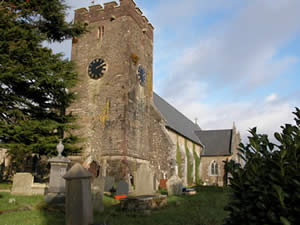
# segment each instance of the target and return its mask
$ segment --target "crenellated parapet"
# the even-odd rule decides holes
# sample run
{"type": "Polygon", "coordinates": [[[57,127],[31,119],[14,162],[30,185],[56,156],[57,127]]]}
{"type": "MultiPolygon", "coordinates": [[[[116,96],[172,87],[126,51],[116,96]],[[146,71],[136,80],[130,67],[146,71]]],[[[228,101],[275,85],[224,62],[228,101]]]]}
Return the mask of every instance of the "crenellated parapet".
{"type": "Polygon", "coordinates": [[[108,20],[112,21],[120,17],[125,16],[130,16],[139,26],[144,33],[153,41],[153,31],[154,29],[151,23],[149,23],[148,19],[144,16],[142,11],[138,8],[133,0],[120,0],[120,5],[115,1],[104,3],[104,7],[100,5],[89,6],[89,11],[85,8],[75,9],[75,22],[80,21],[84,23],[89,23],[98,22],[102,20],[108,20]]]}

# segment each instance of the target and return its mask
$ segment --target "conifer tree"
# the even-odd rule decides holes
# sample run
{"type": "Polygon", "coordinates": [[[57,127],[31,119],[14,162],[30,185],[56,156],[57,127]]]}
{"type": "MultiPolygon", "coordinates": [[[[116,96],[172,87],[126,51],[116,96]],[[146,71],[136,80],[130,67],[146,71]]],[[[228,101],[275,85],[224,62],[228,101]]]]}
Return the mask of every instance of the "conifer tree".
{"type": "Polygon", "coordinates": [[[51,50],[42,46],[43,41],[58,42],[78,36],[86,31],[82,25],[69,23],[65,21],[67,7],[62,0],[0,0],[0,140],[2,146],[8,148],[15,163],[20,164],[28,154],[49,155],[55,154],[55,147],[59,138],[64,138],[65,154],[80,150],[72,145],[79,140],[69,132],[75,128],[73,124],[75,118],[70,114],[66,114],[66,109],[75,99],[74,93],[69,90],[76,84],[77,76],[74,70],[74,65],[69,61],[62,58],[62,54],[53,54],[51,50]]]}

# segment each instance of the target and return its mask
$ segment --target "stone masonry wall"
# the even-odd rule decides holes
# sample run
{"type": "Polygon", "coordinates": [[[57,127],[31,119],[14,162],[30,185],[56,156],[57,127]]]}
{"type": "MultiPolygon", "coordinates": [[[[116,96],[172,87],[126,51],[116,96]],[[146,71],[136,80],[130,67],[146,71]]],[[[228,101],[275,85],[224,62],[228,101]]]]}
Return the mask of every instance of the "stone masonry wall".
{"type": "Polygon", "coordinates": [[[200,174],[201,178],[205,185],[214,185],[223,186],[224,182],[224,165],[223,161],[224,161],[228,158],[230,161],[230,156],[201,156],[200,170],[200,174]],[[217,161],[216,162],[218,165],[218,169],[219,173],[216,177],[216,175],[211,175],[210,172],[211,167],[210,166],[213,161],[217,161]]]}
{"type": "Polygon", "coordinates": [[[191,159],[193,174],[192,172],[193,182],[194,184],[196,180],[196,170],[198,170],[200,176],[200,165],[197,169],[196,167],[196,163],[193,152],[193,145],[195,145],[195,151],[198,157],[200,157],[203,147],[198,144],[193,143],[193,142],[169,129],[168,128],[168,133],[172,141],[176,144],[176,149],[177,147],[177,143],[178,143],[181,154],[181,164],[182,172],[178,171],[180,178],[181,176],[185,185],[188,185],[187,178],[187,159],[185,145],[185,141],[187,144],[187,148],[188,146],[189,154],[191,159]]]}

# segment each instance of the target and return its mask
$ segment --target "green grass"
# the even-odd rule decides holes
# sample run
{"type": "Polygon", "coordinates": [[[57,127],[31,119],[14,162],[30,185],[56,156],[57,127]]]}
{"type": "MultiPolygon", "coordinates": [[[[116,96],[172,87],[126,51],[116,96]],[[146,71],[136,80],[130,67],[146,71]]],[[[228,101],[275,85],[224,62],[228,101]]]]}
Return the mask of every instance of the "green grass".
{"type": "Polygon", "coordinates": [[[105,209],[103,213],[95,215],[95,221],[93,222],[100,224],[105,222],[111,225],[154,225],[152,224],[159,225],[222,225],[224,218],[229,214],[224,211],[224,206],[228,203],[229,197],[229,191],[226,189],[215,187],[197,187],[198,192],[197,195],[191,196],[172,196],[168,198],[168,205],[164,208],[157,210],[153,210],[150,216],[145,215],[143,212],[127,212],[121,211],[119,207],[114,200],[109,197],[105,196],[104,199],[105,209]],[[107,202],[111,202],[113,204],[107,204],[107,202]],[[180,201],[179,205],[175,204],[180,201]]]}
{"type": "Polygon", "coordinates": [[[12,195],[9,193],[0,193],[0,224],[3,225],[49,225],[53,224],[58,225],[65,225],[65,218],[64,214],[57,209],[50,208],[46,209],[43,201],[44,197],[42,196],[26,196],[12,195]],[[9,203],[9,198],[13,198],[16,200],[15,203],[9,203]]]}
{"type": "Polygon", "coordinates": [[[11,189],[12,185],[12,183],[8,182],[0,182],[0,190],[3,189],[11,189]]]}
{"type": "MultiPolygon", "coordinates": [[[[168,205],[164,208],[152,211],[151,215],[146,215],[142,212],[129,212],[121,211],[119,205],[119,201],[109,196],[104,196],[103,202],[104,204],[104,212],[100,214],[94,214],[94,224],[102,224],[105,222],[110,225],[139,225],[199,225],[221,225],[224,219],[228,214],[223,209],[229,199],[229,190],[216,187],[197,187],[198,195],[190,196],[172,196],[168,198],[168,205]]],[[[15,196],[8,193],[0,193],[0,225],[7,225],[65,225],[65,217],[63,208],[47,205],[43,200],[44,196],[15,196]],[[28,206],[30,210],[13,212],[10,210],[19,209],[23,209],[28,206]],[[16,198],[16,203],[8,204],[9,198],[16,198]]]]}

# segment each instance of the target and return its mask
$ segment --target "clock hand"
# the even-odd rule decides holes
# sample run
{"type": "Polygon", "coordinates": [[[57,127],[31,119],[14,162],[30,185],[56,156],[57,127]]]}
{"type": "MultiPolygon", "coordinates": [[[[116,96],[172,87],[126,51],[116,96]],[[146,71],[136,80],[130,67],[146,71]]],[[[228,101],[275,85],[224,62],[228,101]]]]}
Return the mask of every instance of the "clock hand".
{"type": "Polygon", "coordinates": [[[99,69],[101,67],[107,66],[105,65],[107,64],[102,64],[98,66],[96,66],[96,69],[99,69]]]}

